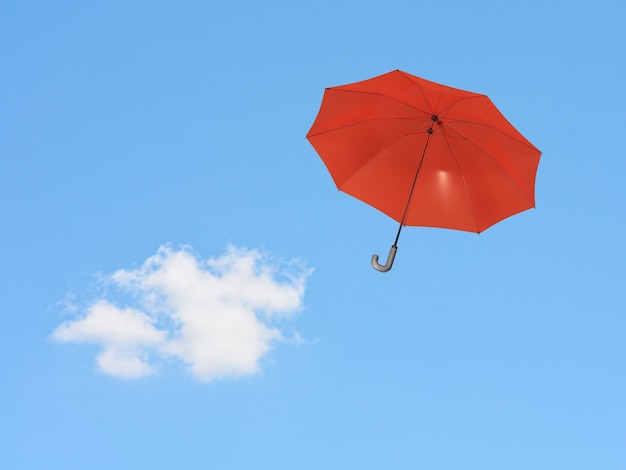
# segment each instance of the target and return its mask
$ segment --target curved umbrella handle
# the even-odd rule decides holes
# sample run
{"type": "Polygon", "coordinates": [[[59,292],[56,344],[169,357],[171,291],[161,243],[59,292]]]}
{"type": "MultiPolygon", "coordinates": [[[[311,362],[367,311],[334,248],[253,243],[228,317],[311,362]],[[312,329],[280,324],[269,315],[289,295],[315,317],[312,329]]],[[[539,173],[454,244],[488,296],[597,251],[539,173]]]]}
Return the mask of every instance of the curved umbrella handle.
{"type": "Polygon", "coordinates": [[[393,264],[395,256],[397,251],[397,245],[392,245],[389,252],[388,258],[385,265],[378,264],[379,256],[376,254],[374,254],[371,259],[371,263],[374,269],[380,272],[386,272],[390,270],[393,264]]]}

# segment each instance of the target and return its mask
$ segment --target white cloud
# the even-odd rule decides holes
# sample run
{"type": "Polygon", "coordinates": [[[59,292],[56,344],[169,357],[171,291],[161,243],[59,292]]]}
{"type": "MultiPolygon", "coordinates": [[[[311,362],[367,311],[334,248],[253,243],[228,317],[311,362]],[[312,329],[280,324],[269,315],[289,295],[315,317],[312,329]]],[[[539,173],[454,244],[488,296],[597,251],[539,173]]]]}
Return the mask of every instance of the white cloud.
{"type": "Polygon", "coordinates": [[[139,268],[131,270],[122,269],[105,278],[105,282],[133,295],[133,307],[121,308],[102,298],[92,303],[79,318],[63,323],[52,334],[53,339],[63,342],[85,342],[99,344],[103,348],[97,359],[98,367],[105,373],[126,378],[142,377],[156,371],[155,361],[164,356],[175,357],[182,361],[196,378],[205,382],[223,377],[254,374],[260,370],[260,361],[276,341],[284,340],[285,336],[275,323],[289,318],[301,309],[306,277],[311,272],[294,263],[278,263],[258,251],[231,247],[220,257],[201,260],[187,249],[175,250],[169,247],[161,247],[156,254],[148,258],[139,268]]]}
{"type": "Polygon", "coordinates": [[[139,311],[130,308],[120,309],[104,300],[98,300],[88,308],[86,314],[83,318],[60,325],[53,333],[53,339],[64,342],[83,342],[99,344],[104,348],[97,358],[97,363],[102,371],[125,378],[131,378],[140,377],[151,374],[155,370],[146,363],[145,350],[164,344],[166,333],[155,328],[153,318],[139,311]]]}

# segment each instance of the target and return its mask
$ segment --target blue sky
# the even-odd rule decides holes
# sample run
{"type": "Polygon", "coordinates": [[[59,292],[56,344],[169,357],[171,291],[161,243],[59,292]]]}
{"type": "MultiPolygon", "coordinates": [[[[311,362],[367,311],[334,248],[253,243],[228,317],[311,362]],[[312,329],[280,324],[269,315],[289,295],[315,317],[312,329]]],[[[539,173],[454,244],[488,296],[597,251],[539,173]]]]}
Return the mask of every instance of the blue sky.
{"type": "Polygon", "coordinates": [[[2,468],[252,468],[619,469],[626,468],[626,259],[624,105],[625,7],[618,1],[490,2],[350,1],[184,2],[37,2],[25,0],[0,2],[0,312],[2,468]],[[396,69],[465,90],[487,94],[507,117],[543,153],[536,184],[537,208],[503,221],[480,235],[414,227],[404,229],[394,268],[384,275],[369,266],[372,253],[386,254],[398,226],[379,212],[336,190],[320,159],[304,137],[317,113],[324,88],[358,81],[396,69]]]}

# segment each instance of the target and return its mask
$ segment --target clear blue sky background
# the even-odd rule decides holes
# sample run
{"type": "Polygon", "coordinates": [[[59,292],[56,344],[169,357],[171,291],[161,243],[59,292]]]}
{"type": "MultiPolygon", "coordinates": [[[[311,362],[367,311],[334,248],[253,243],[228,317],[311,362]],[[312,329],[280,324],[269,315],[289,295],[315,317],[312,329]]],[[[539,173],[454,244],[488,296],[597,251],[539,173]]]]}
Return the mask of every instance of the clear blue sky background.
{"type": "Polygon", "coordinates": [[[46,2],[0,1],[0,351],[0,467],[7,468],[83,469],[87,468],[334,469],[626,469],[626,185],[626,146],[624,140],[626,9],[621,1],[312,1],[46,2]],[[304,137],[316,115],[324,88],[361,80],[395,69],[490,96],[512,123],[543,152],[536,186],[537,208],[504,221],[480,235],[425,228],[405,228],[393,271],[379,274],[368,265],[373,252],[386,256],[397,224],[371,208],[336,190],[323,164],[304,137]],[[275,342],[259,361],[259,372],[203,382],[177,361],[163,361],[155,374],[133,379],[114,377],[96,368],[99,345],[56,342],[51,336],[62,323],[85,317],[87,306],[101,297],[122,308],[129,301],[100,280],[118,270],[134,270],[167,243],[175,249],[188,244],[199,259],[220,257],[230,245],[268,252],[285,260],[297,258],[313,271],[306,280],[301,309],[280,325],[290,339],[275,342]]]}

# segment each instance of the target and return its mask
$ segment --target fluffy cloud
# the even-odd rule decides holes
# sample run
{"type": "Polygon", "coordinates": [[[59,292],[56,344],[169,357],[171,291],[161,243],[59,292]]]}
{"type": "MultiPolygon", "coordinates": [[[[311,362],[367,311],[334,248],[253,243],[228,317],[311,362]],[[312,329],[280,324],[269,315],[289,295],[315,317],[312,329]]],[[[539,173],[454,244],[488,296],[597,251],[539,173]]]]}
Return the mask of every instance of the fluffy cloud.
{"type": "Polygon", "coordinates": [[[146,363],[146,350],[164,344],[166,334],[155,327],[153,318],[139,311],[130,308],[121,309],[103,300],[99,300],[89,307],[84,317],[78,320],[67,322],[58,327],[53,334],[54,339],[65,342],[85,342],[103,345],[103,351],[97,356],[97,363],[102,371],[122,377],[131,378],[144,376],[154,372],[153,368],[146,363]]]}
{"type": "Polygon", "coordinates": [[[97,299],[76,318],[60,325],[53,333],[52,338],[61,342],[85,342],[100,345],[103,351],[97,356],[97,365],[103,372],[123,378],[141,377],[155,372],[159,358],[172,357],[179,359],[198,380],[209,381],[223,377],[254,374],[260,370],[260,360],[276,341],[287,339],[277,325],[301,310],[306,278],[310,272],[295,262],[278,263],[258,251],[231,247],[220,257],[201,260],[187,249],[175,250],[169,247],[161,247],[156,254],[150,257],[137,269],[117,271],[104,279],[106,284],[111,284],[120,291],[131,294],[132,306],[121,307],[105,299],[97,299]]]}

